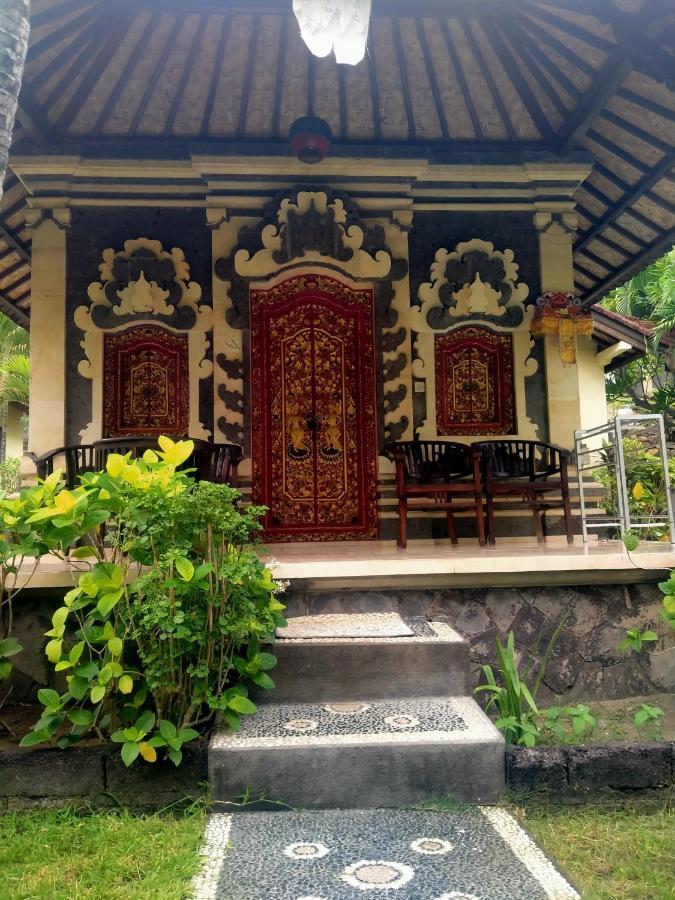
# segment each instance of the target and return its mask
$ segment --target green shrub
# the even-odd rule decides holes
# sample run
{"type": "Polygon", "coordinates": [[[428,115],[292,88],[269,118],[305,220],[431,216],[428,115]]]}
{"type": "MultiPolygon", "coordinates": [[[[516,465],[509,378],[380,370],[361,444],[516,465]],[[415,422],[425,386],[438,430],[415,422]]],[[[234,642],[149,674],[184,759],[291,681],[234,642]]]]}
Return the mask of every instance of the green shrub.
{"type": "Polygon", "coordinates": [[[177,469],[192,453],[192,443],[160,438],[160,452],[147,451],[142,460],[111,454],[105,472],[84,474],[81,486],[70,492],[58,484],[58,472],[44,482],[51,501],[27,521],[40,523],[48,542],[74,548],[64,557],[79,574],[77,586],[66,594],[63,606],[54,612],[46,653],[55,670],[65,672],[68,688],[62,695],[50,689],[38,693],[45,712],[22,744],[55,743],[64,748],[92,732],[120,743],[122,759],[128,766],[138,757],[154,763],[159,747],[178,766],[184,743],[206,732],[220,712],[231,728],[238,729],[241,716],[257,711],[248,694],[251,685],[265,690],[275,686],[268,673],[277,660],[264,646],[273,642],[275,628],[284,625],[283,606],[275,597],[280,588],[251,547],[262,508],[237,509],[238,492],[227,486],[195,481],[177,469]]]}
{"type": "Polygon", "coordinates": [[[21,460],[17,458],[7,458],[5,461],[0,463],[0,494],[4,495],[14,493],[18,488],[21,466],[21,460]]]}

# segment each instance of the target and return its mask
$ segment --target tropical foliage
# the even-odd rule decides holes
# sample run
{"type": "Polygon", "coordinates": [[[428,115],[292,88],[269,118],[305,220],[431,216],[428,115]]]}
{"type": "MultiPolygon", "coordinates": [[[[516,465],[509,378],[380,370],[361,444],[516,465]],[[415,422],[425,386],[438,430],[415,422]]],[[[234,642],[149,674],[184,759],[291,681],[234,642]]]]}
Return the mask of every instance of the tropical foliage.
{"type": "Polygon", "coordinates": [[[652,322],[654,327],[648,352],[642,357],[609,373],[607,381],[608,400],[618,405],[630,405],[643,412],[663,414],[670,436],[675,428],[675,348],[666,349],[660,343],[661,339],[675,331],[675,248],[624,285],[611,293],[603,305],[625,316],[632,316],[652,322]]]}
{"type": "Polygon", "coordinates": [[[284,625],[283,606],[275,597],[280,588],[250,545],[263,509],[252,507],[242,512],[236,508],[238,493],[228,486],[196,481],[179,469],[193,452],[192,442],[160,438],[158,452],[147,451],[141,460],[111,453],[104,472],[83,474],[80,487],[66,490],[57,471],[36,487],[0,501],[6,532],[7,569],[9,580],[24,556],[56,555],[69,564],[78,581],[53,615],[46,655],[56,671],[65,675],[67,690],[42,689],[37,696],[45,709],[34,729],[21,741],[26,746],[48,742],[64,748],[92,734],[120,743],[123,762],[129,766],[138,756],[153,763],[161,751],[178,766],[182,758],[182,745],[210,728],[217,713],[236,731],[242,716],[256,712],[249,688],[270,689],[275,685],[268,673],[277,661],[269,649],[276,627],[284,625]]]}

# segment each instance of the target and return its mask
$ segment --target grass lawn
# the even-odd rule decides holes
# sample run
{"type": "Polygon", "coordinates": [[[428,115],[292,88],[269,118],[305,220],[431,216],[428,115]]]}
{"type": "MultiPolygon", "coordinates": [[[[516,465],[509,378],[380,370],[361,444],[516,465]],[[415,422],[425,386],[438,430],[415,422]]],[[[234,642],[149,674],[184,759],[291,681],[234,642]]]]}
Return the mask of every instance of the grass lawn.
{"type": "Polygon", "coordinates": [[[671,792],[654,798],[637,800],[612,797],[581,806],[539,804],[517,807],[512,811],[545,851],[563,868],[581,891],[583,900],[673,900],[675,893],[675,798],[671,792]]]}
{"type": "Polygon", "coordinates": [[[10,813],[0,817],[0,900],[43,900],[138,900],[145,897],[155,900],[182,900],[198,864],[197,849],[202,836],[205,814],[203,806],[180,812],[167,811],[151,815],[134,815],[126,811],[75,811],[71,809],[10,813]]]}
{"type": "MultiPolygon", "coordinates": [[[[179,900],[186,895],[190,879],[199,865],[197,852],[206,815],[201,805],[182,811],[166,811],[153,815],[138,816],[126,811],[38,811],[0,816],[0,900],[67,900],[135,900],[145,897],[155,900],[179,900]]],[[[510,804],[511,811],[581,889],[584,900],[673,900],[675,896],[675,804],[671,793],[654,798],[635,800],[614,797],[580,806],[549,804],[510,804]]],[[[441,802],[433,808],[453,808],[441,802]]]]}

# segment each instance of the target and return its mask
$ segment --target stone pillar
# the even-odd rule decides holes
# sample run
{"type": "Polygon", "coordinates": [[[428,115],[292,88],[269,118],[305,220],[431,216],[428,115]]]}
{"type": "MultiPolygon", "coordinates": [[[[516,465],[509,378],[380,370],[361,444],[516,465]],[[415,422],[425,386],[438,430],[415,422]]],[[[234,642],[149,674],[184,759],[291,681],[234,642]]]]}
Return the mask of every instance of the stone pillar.
{"type": "Polygon", "coordinates": [[[32,230],[31,313],[30,346],[31,369],[29,415],[29,450],[38,454],[65,444],[66,406],[66,238],[70,220],[70,210],[66,208],[51,209],[28,209],[25,220],[32,230]]]}
{"type": "MultiPolygon", "coordinates": [[[[591,337],[579,337],[577,343],[577,365],[565,367],[560,359],[558,335],[544,335],[544,340],[549,428],[550,442],[572,449],[575,430],[603,424],[602,410],[607,408],[605,402],[604,372],[595,362],[595,345],[591,337]]],[[[569,292],[574,290],[572,240],[577,222],[576,213],[564,213],[537,212],[533,219],[539,235],[541,291],[569,292]]]]}

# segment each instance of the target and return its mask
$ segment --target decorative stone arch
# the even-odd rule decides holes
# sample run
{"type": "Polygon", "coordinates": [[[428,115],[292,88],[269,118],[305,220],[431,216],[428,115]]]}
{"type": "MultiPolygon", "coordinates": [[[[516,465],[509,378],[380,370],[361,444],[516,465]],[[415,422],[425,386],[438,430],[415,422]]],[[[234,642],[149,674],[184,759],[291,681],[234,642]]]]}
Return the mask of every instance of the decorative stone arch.
{"type": "Polygon", "coordinates": [[[201,304],[202,292],[200,285],[189,280],[189,266],[181,249],[164,250],[160,242],[146,238],[125,241],[123,250],[105,249],[99,267],[101,278],[88,286],[89,304],[80,306],[74,312],[74,323],[84,334],[81,344],[85,356],[78,364],[78,373],[92,384],[92,419],[79,434],[83,444],[100,439],[103,433],[104,411],[104,378],[105,370],[104,347],[106,335],[120,334],[142,325],[160,327],[169,334],[187,335],[189,379],[189,436],[208,440],[211,434],[200,421],[199,402],[199,382],[213,373],[213,363],[208,357],[210,342],[207,335],[213,328],[213,312],[211,307],[201,304]]]}
{"type": "MultiPolygon", "coordinates": [[[[515,434],[526,439],[538,439],[540,426],[527,415],[526,380],[537,372],[539,362],[530,354],[535,345],[530,332],[534,306],[525,304],[530,288],[518,279],[518,267],[512,250],[496,250],[492,243],[479,239],[458,243],[452,251],[440,247],[430,268],[430,280],[421,285],[418,292],[420,305],[412,311],[413,349],[412,372],[415,380],[418,411],[415,432],[419,438],[434,438],[448,430],[439,427],[438,418],[443,405],[437,396],[438,374],[438,356],[446,342],[437,340],[439,336],[464,331],[470,326],[480,326],[487,335],[494,334],[496,346],[500,335],[510,335],[513,348],[512,374],[514,383],[508,386],[515,400],[515,415],[509,419],[515,423],[515,434]]],[[[468,427],[464,435],[467,439],[474,440],[504,432],[491,425],[482,435],[476,427],[468,427]]]]}
{"type": "Polygon", "coordinates": [[[248,404],[244,403],[244,393],[249,383],[249,293],[251,288],[265,289],[294,274],[326,273],[354,288],[372,286],[375,311],[375,342],[378,395],[378,444],[400,438],[411,424],[409,418],[397,412],[409,390],[400,376],[409,365],[407,328],[398,326],[398,314],[391,304],[399,283],[407,276],[407,259],[395,256],[386,243],[385,231],[381,224],[368,225],[361,218],[357,205],[341,192],[319,188],[305,188],[282,192],[266,204],[263,216],[257,225],[241,227],[231,252],[214,261],[215,276],[227,284],[230,306],[226,313],[228,326],[242,332],[241,346],[216,355],[216,367],[238,386],[234,389],[223,383],[217,386],[217,394],[229,414],[216,417],[216,428],[225,438],[243,444],[247,455],[250,451],[248,404]]]}

